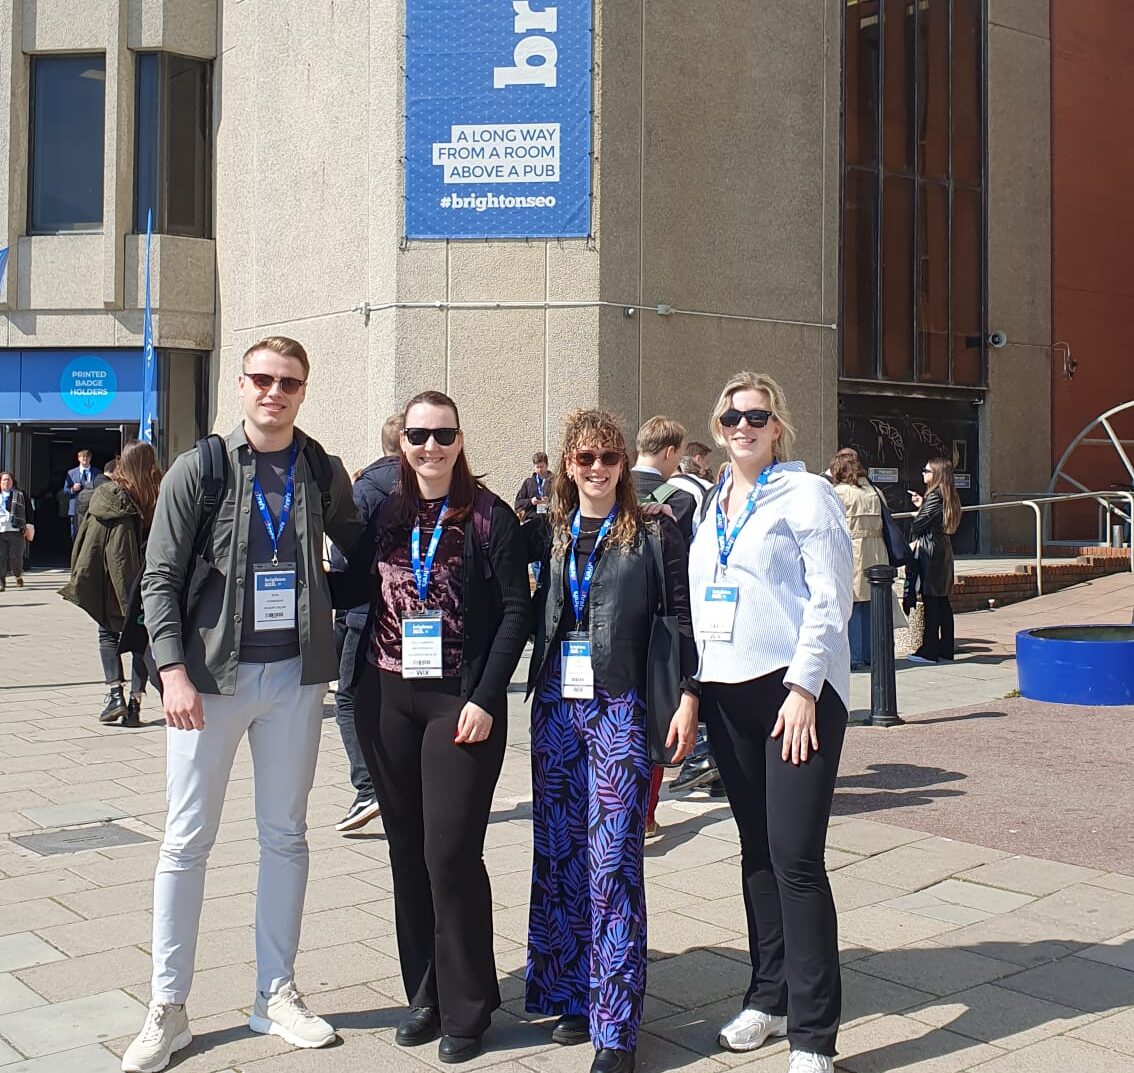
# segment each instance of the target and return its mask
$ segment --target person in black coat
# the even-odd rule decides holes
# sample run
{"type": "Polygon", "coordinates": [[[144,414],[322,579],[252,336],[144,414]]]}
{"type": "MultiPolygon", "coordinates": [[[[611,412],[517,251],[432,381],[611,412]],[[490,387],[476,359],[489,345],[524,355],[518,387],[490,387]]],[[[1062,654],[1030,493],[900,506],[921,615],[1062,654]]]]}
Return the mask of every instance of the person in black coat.
{"type": "Polygon", "coordinates": [[[927,462],[922,474],[926,485],[925,496],[911,492],[911,498],[918,512],[911,524],[911,533],[918,566],[918,582],[921,588],[925,621],[923,641],[918,650],[907,657],[912,663],[935,663],[939,660],[951,661],[954,657],[955,640],[953,611],[949,600],[954,582],[953,554],[950,537],[957,529],[962,514],[954,483],[952,462],[935,457],[927,462]]]}
{"type": "Polygon", "coordinates": [[[524,480],[515,498],[515,509],[521,520],[533,515],[546,513],[550,493],[551,483],[547,453],[537,450],[532,456],[533,473],[524,480]]]}
{"type": "Polygon", "coordinates": [[[501,1000],[493,951],[492,896],[482,854],[492,798],[502,766],[507,736],[507,689],[528,636],[530,619],[525,544],[514,511],[477,481],[468,467],[456,404],[447,396],[433,390],[414,397],[406,407],[398,488],[379,509],[360,546],[352,555],[347,575],[371,568],[371,604],[361,646],[355,712],[358,734],[382,812],[393,880],[395,919],[403,981],[410,1007],[394,1034],[397,1045],[416,1046],[442,1036],[437,1055],[444,1063],[463,1062],[481,1053],[483,1036],[501,1000]]]}
{"type": "MultiPolygon", "coordinates": [[[[349,610],[336,612],[335,621],[340,657],[340,672],[335,694],[336,720],[350,767],[350,779],[355,792],[355,799],[341,820],[336,823],[336,830],[343,833],[359,830],[378,815],[381,811],[359,742],[355,721],[355,689],[353,678],[359,648],[370,605],[365,602],[349,610]]],[[[400,471],[400,436],[402,428],[402,414],[388,417],[382,428],[383,456],[360,472],[353,483],[352,496],[363,522],[367,524],[397,487],[400,471]]],[[[337,548],[333,548],[331,560],[333,570],[345,570],[347,560],[337,548]]]]}

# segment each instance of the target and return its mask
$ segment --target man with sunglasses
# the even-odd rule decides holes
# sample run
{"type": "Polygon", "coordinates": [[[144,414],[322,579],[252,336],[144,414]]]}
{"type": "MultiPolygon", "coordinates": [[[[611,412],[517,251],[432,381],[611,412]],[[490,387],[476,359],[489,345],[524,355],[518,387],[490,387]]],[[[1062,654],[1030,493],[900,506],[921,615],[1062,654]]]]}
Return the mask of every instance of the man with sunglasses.
{"type": "Polygon", "coordinates": [[[179,456],[164,479],[150,536],[142,585],[145,619],[161,678],[166,725],[168,814],[155,878],[152,997],[145,1025],[122,1059],[125,1073],[155,1073],[192,1040],[185,1006],[192,980],[207,860],[216,837],[232,762],[241,739],[248,737],[253,764],[260,859],[255,921],[257,981],[249,1026],[255,1031],[277,1035],[297,1047],[323,1047],[336,1039],[332,1026],[306,1009],[293,978],[308,871],[305,810],[314,775],[327,682],[339,675],[331,624],[331,598],[323,564],[324,532],[349,554],[363,534],[347,474],[339,458],[329,458],[294,425],[304,395],[310,366],[304,348],[294,340],[273,336],[256,343],[244,354],[238,384],[244,419],[225,439],[228,472],[214,522],[206,523],[198,450],[179,456]],[[186,597],[190,573],[199,574],[199,556],[213,565],[191,604],[186,597]],[[320,488],[315,469],[330,470],[329,488],[320,488]]]}

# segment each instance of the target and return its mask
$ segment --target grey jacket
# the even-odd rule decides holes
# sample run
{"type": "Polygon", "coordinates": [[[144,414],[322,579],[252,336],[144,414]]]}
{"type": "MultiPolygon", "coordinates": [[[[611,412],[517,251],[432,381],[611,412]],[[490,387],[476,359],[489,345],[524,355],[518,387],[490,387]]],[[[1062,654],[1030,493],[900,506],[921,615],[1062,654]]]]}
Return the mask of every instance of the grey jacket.
{"type": "MultiPolygon", "coordinates": [[[[148,542],[142,590],[145,619],[158,668],[184,662],[193,685],[204,694],[232,694],[235,690],[241,635],[249,524],[260,524],[259,515],[252,511],[253,454],[241,423],[226,438],[231,474],[213,529],[212,554],[217,569],[204,590],[191,622],[181,622],[181,600],[202,509],[196,448],[179,456],[164,477],[148,542]]],[[[349,478],[341,460],[331,456],[333,476],[329,517],[324,518],[321,497],[302,450],[307,438],[298,429],[294,430],[299,446],[293,519],[300,554],[297,566],[297,617],[302,665],[301,684],[325,683],[337,677],[339,663],[333,642],[331,599],[323,564],[324,532],[341,548],[353,550],[364,530],[354,505],[349,478]]]]}

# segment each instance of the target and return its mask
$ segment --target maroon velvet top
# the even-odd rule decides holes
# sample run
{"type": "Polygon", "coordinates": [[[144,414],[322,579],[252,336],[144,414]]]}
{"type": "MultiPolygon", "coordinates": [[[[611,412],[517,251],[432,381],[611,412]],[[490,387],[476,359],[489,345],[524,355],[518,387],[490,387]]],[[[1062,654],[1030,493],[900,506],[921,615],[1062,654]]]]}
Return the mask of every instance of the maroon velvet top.
{"type": "MultiPolygon", "coordinates": [[[[442,616],[442,656],[444,677],[460,677],[463,643],[463,566],[465,541],[463,527],[446,520],[432,568],[427,599],[424,603],[419,599],[415,577],[411,563],[410,536],[407,532],[387,541],[376,562],[383,609],[375,620],[369,657],[370,662],[380,669],[401,674],[401,622],[408,612],[426,609],[440,611],[442,616]]],[[[422,557],[427,553],[442,501],[423,501],[420,517],[422,557]]]]}

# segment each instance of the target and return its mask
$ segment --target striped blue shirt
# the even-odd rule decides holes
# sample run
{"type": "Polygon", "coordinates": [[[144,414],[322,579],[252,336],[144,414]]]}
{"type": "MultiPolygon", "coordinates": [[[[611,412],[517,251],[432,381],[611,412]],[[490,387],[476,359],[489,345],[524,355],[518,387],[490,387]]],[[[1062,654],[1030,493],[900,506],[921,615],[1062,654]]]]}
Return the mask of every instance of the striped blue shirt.
{"type": "Polygon", "coordinates": [[[704,682],[736,683],[751,680],[786,667],[785,684],[799,686],[817,697],[827,681],[850,708],[850,657],[847,628],[852,606],[853,550],[842,504],[826,479],[809,473],[801,462],[778,463],[756,499],[755,511],[742,530],[729,559],[727,575],[722,575],[718,555],[715,491],[690,548],[689,568],[693,626],[701,657],[698,678],[704,682]],[[731,642],[705,639],[699,625],[707,587],[714,584],[736,585],[739,595],[731,642]]]}

